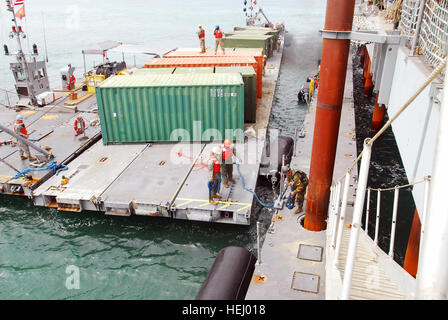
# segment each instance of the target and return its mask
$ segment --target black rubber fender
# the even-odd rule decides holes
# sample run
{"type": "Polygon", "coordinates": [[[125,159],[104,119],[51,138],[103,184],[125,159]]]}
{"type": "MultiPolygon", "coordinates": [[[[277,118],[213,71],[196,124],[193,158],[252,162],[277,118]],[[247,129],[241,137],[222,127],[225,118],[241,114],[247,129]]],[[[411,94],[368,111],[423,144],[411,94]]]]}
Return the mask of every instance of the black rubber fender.
{"type": "Polygon", "coordinates": [[[244,300],[252,278],[255,268],[256,258],[251,252],[244,248],[235,246],[231,246],[223,249],[219,252],[199,292],[196,297],[196,300],[244,300]]]}

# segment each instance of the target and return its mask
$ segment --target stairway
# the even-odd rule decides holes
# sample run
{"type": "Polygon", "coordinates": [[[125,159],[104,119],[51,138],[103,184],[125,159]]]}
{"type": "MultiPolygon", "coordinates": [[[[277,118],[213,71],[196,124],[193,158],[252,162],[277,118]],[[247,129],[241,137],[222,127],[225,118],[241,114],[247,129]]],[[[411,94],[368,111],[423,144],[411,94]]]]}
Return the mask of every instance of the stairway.
{"type": "MultiPolygon", "coordinates": [[[[387,255],[383,252],[380,253],[374,252],[365,233],[361,230],[359,236],[353,273],[352,284],[350,295],[350,299],[355,300],[401,300],[405,299],[404,295],[399,291],[397,286],[391,278],[387,276],[382,265],[379,262],[379,254],[387,255]]],[[[350,229],[344,226],[340,253],[338,261],[338,268],[343,280],[349,240],[350,238],[350,229]]]]}

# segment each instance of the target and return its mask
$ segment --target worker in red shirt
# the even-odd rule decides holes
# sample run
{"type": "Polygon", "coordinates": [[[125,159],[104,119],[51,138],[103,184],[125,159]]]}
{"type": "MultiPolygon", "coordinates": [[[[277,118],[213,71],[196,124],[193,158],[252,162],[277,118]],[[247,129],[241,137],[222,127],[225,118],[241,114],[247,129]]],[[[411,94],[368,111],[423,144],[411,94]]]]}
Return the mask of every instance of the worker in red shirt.
{"type": "MultiPolygon", "coordinates": [[[[23,120],[24,120],[22,115],[18,115],[16,119],[16,123],[14,125],[14,132],[22,137],[26,139],[29,137],[24,122],[23,124],[23,120]]],[[[17,143],[21,160],[29,159],[30,161],[34,161],[37,159],[33,157],[32,157],[30,153],[29,146],[20,140],[18,140],[17,143]]]]}
{"type": "Polygon", "coordinates": [[[213,198],[221,199],[221,195],[219,193],[221,181],[221,168],[220,153],[221,151],[219,147],[214,147],[211,153],[208,164],[208,179],[209,199],[209,203],[214,205],[218,203],[213,198]]]}
{"type": "Polygon", "coordinates": [[[215,55],[217,55],[218,46],[221,46],[222,52],[223,50],[223,54],[225,54],[225,51],[223,41],[223,34],[221,30],[220,29],[219,25],[216,25],[214,32],[215,40],[216,38],[215,49],[215,55]]]}
{"type": "Polygon", "coordinates": [[[233,159],[234,155],[241,163],[241,160],[236,152],[236,148],[232,144],[230,140],[226,139],[220,147],[222,156],[221,175],[223,184],[225,188],[229,188],[229,182],[235,182],[235,179],[233,177],[233,159]]]}
{"type": "Polygon", "coordinates": [[[199,29],[198,34],[197,32],[200,42],[201,52],[199,53],[204,53],[206,52],[205,43],[205,30],[203,29],[201,24],[198,25],[199,29]]]}

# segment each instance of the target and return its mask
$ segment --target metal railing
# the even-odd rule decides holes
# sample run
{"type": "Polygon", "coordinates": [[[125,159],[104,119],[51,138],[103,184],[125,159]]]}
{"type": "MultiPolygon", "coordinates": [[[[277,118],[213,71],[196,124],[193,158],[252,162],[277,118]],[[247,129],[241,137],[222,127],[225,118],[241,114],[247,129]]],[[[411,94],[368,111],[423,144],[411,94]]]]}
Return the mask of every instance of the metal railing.
{"type": "MultiPolygon", "coordinates": [[[[346,172],[344,176],[335,182],[330,189],[330,200],[328,212],[329,221],[328,226],[331,233],[331,247],[334,251],[333,262],[333,267],[337,267],[342,240],[347,204],[348,192],[350,184],[351,172],[361,159],[358,181],[351,225],[350,236],[345,265],[341,296],[342,299],[349,299],[353,272],[359,234],[361,228],[365,197],[367,196],[368,203],[370,203],[370,195],[372,190],[378,192],[377,209],[377,214],[375,226],[375,234],[374,243],[378,245],[379,221],[381,196],[381,192],[388,190],[394,190],[395,196],[391,232],[391,242],[389,250],[389,256],[393,257],[393,252],[398,204],[399,190],[410,186],[417,183],[426,182],[425,197],[427,194],[429,180],[427,177],[423,180],[406,185],[394,187],[389,189],[367,189],[367,183],[372,147],[373,144],[382,134],[401,114],[430,83],[443,71],[447,63],[446,57],[409,99],[403,105],[372,138],[369,138],[364,141],[364,146],[362,151],[352,165],[346,172]],[[343,185],[342,202],[341,199],[341,191],[343,185]]],[[[367,206],[366,217],[366,230],[368,230],[368,219],[370,206],[367,206]]],[[[426,202],[424,205],[424,212],[426,209],[426,202]]],[[[425,213],[422,213],[424,218],[425,213]]]]}
{"type": "MultiPolygon", "coordinates": [[[[394,257],[394,249],[396,229],[398,208],[398,203],[400,191],[402,189],[408,188],[417,184],[425,183],[425,194],[426,196],[429,185],[430,177],[428,176],[422,180],[414,182],[413,183],[400,186],[396,186],[391,188],[378,189],[372,188],[367,188],[367,203],[365,219],[364,228],[365,233],[369,236],[369,227],[370,205],[371,191],[377,192],[377,198],[375,220],[374,224],[375,228],[374,238],[372,239],[378,247],[379,235],[379,230],[381,211],[381,196],[382,192],[393,191],[394,195],[393,207],[391,225],[390,238],[389,251],[385,253],[387,253],[392,260],[394,257]]],[[[424,204],[423,207],[426,208],[428,199],[425,195],[424,204]]],[[[425,208],[423,213],[422,211],[422,218],[425,214],[425,208]]]]}
{"type": "Polygon", "coordinates": [[[446,56],[446,44],[448,36],[448,0],[442,0],[436,1],[434,0],[426,0],[418,43],[421,53],[425,58],[426,61],[433,67],[439,64],[446,56]]]}
{"type": "MultiPolygon", "coordinates": [[[[19,95],[15,92],[10,91],[5,89],[1,89],[0,87],[0,106],[11,108],[19,101],[19,95]]],[[[22,97],[26,97],[28,96],[24,96],[22,97]]]]}
{"type": "Polygon", "coordinates": [[[411,54],[421,54],[427,63],[434,68],[446,57],[446,44],[448,36],[448,0],[403,0],[401,10],[401,16],[399,28],[401,34],[407,38],[406,45],[412,50],[411,54]]]}
{"type": "Polygon", "coordinates": [[[406,37],[407,41],[407,46],[411,46],[412,40],[416,32],[419,12],[420,4],[420,0],[404,0],[402,3],[400,23],[398,28],[401,34],[406,37]]]}

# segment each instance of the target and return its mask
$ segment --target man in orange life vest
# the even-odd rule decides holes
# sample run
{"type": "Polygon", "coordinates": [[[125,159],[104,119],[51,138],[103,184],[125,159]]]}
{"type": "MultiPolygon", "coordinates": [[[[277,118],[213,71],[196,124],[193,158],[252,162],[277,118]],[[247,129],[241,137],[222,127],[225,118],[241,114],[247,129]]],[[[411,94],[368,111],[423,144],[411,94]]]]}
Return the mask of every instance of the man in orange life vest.
{"type": "Polygon", "coordinates": [[[222,151],[222,160],[221,171],[222,181],[224,185],[225,189],[229,187],[228,183],[231,182],[235,182],[234,178],[233,177],[233,156],[234,156],[240,161],[241,161],[240,157],[237,155],[235,146],[233,146],[230,140],[226,139],[222,145],[220,146],[222,151]]]}
{"type": "Polygon", "coordinates": [[[219,193],[221,181],[221,162],[219,158],[221,151],[219,147],[214,147],[211,154],[208,164],[208,179],[209,199],[209,203],[216,204],[214,198],[220,199],[222,197],[219,193]]]}
{"type": "Polygon", "coordinates": [[[223,52],[223,54],[225,54],[225,50],[224,48],[223,41],[222,37],[223,35],[220,29],[219,25],[216,25],[214,32],[215,40],[216,38],[215,49],[215,55],[217,54],[218,46],[220,46],[223,52]]]}
{"type": "MultiPolygon", "coordinates": [[[[18,115],[16,119],[16,123],[14,125],[14,132],[22,137],[28,139],[28,134],[25,126],[23,122],[23,120],[24,120],[22,115],[18,115]]],[[[37,159],[33,157],[32,157],[30,153],[29,147],[23,142],[19,140],[18,139],[17,143],[21,160],[29,159],[30,161],[34,161],[37,159]]]]}
{"type": "Polygon", "coordinates": [[[201,52],[199,53],[204,53],[206,52],[205,43],[205,30],[203,29],[201,24],[199,24],[199,29],[198,34],[197,32],[200,42],[201,52]]]}

